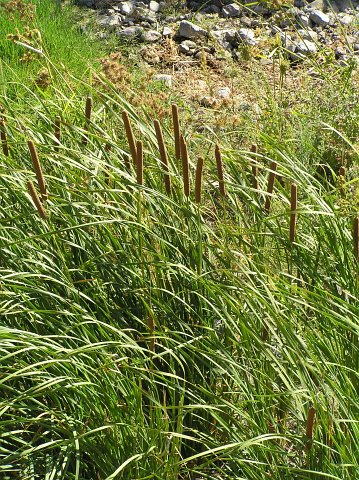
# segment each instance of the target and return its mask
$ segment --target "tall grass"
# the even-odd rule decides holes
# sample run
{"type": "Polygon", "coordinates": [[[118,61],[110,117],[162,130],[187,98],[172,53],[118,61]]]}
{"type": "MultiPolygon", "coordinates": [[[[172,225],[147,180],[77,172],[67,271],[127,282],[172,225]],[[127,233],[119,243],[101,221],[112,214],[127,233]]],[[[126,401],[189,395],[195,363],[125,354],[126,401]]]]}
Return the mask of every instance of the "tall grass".
{"type": "Polygon", "coordinates": [[[163,159],[153,122],[146,122],[108,83],[97,89],[82,81],[70,82],[93,99],[91,122],[84,125],[85,98],[75,93],[63,96],[59,89],[57,101],[28,90],[28,101],[38,109],[19,116],[16,101],[2,97],[9,155],[1,154],[1,228],[0,351],[1,365],[0,472],[13,478],[116,479],[326,479],[351,480],[358,475],[358,268],[353,231],[354,212],[343,207],[340,188],[291,155],[268,134],[262,134],[257,152],[212,146],[218,139],[201,137],[182,143],[183,172],[171,132],[163,131],[172,190],[169,196],[163,186],[163,159]],[[34,205],[26,186],[36,178],[27,144],[30,139],[36,146],[47,188],[46,206],[34,205]],[[198,158],[190,152],[203,151],[197,174],[197,196],[189,188],[189,177],[198,158]],[[137,172],[126,167],[126,158],[136,155],[137,172]],[[296,214],[296,233],[290,236],[293,209],[296,214]],[[289,190],[292,183],[299,189],[296,203],[289,190]],[[61,141],[53,125],[61,116],[61,141]],[[284,182],[275,180],[273,164],[284,182]],[[252,165],[259,167],[253,185],[252,165]],[[129,150],[128,140],[140,138],[129,150]],[[46,208],[46,219],[41,217],[39,208],[46,208]]]}

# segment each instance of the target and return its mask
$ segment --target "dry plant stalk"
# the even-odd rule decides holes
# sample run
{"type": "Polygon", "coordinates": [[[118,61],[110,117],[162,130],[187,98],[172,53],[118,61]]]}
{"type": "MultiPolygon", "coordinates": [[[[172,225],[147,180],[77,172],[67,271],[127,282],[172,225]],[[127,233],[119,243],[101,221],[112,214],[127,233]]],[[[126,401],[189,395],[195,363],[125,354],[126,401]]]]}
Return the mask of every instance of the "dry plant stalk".
{"type": "Polygon", "coordinates": [[[310,449],[311,447],[311,441],[313,438],[313,430],[315,413],[315,409],[314,407],[310,407],[308,412],[306,428],[306,437],[309,442],[308,441],[307,448],[310,449]]]}
{"type": "Polygon", "coordinates": [[[215,156],[217,169],[217,173],[219,182],[219,188],[220,194],[224,197],[226,193],[225,194],[224,174],[224,168],[221,153],[218,144],[216,144],[215,149],[215,156]]]}
{"type": "Polygon", "coordinates": [[[178,107],[176,104],[172,104],[172,113],[173,129],[174,133],[175,149],[175,154],[176,160],[180,160],[181,156],[181,152],[180,127],[179,118],[178,107]]]}
{"type": "MultiPolygon", "coordinates": [[[[90,96],[89,95],[86,99],[85,112],[85,118],[86,120],[85,129],[88,133],[89,129],[89,125],[91,120],[92,108],[93,103],[92,101],[92,97],[90,96]]],[[[84,135],[83,140],[83,144],[87,144],[88,139],[86,135],[84,135]]]]}
{"type": "Polygon", "coordinates": [[[296,211],[297,209],[297,185],[293,183],[291,185],[291,205],[290,226],[290,242],[293,243],[295,238],[297,215],[296,211]]]}
{"type": "Polygon", "coordinates": [[[197,164],[196,170],[195,185],[195,199],[197,203],[201,203],[202,189],[202,178],[204,161],[203,157],[199,157],[197,164]]]}
{"type": "Polygon", "coordinates": [[[28,143],[28,147],[31,155],[32,161],[36,176],[41,195],[42,202],[43,201],[45,201],[48,197],[46,189],[46,185],[38,155],[37,150],[33,141],[29,139],[28,143]]]}
{"type": "Polygon", "coordinates": [[[0,119],[0,138],[2,146],[2,148],[4,156],[9,156],[9,150],[8,145],[6,132],[5,127],[5,123],[4,119],[0,119]]]}
{"type": "Polygon", "coordinates": [[[165,172],[164,177],[165,186],[167,194],[170,195],[171,193],[171,179],[169,173],[169,167],[167,153],[165,145],[162,131],[160,123],[158,120],[155,120],[154,123],[157,140],[159,148],[160,156],[162,165],[165,172]]]}
{"type": "Polygon", "coordinates": [[[343,196],[345,194],[344,183],[345,183],[346,169],[344,166],[341,166],[339,170],[339,176],[338,181],[340,194],[343,196]]]}
{"type": "Polygon", "coordinates": [[[359,263],[359,216],[358,216],[354,219],[353,228],[353,233],[354,251],[355,258],[359,263]]]}
{"type": "Polygon", "coordinates": [[[126,134],[129,145],[130,151],[133,161],[134,165],[138,164],[137,163],[137,156],[135,140],[132,128],[128,114],[125,110],[122,113],[122,117],[124,124],[126,134]]]}
{"type": "Polygon", "coordinates": [[[149,317],[149,324],[150,342],[150,351],[154,353],[155,351],[155,337],[154,339],[155,323],[153,317],[151,317],[153,316],[149,317]]]}
{"type": "MultiPolygon", "coordinates": [[[[258,174],[258,167],[255,163],[253,166],[252,164],[252,184],[254,189],[257,190],[259,189],[258,174]]],[[[257,146],[258,145],[254,144],[251,147],[251,152],[256,154],[257,152],[257,146]]]]}
{"type": "Polygon", "coordinates": [[[48,218],[45,210],[38,195],[32,182],[30,181],[29,180],[27,184],[29,192],[36,207],[41,218],[45,220],[48,218]]]}
{"type": "Polygon", "coordinates": [[[273,192],[275,178],[276,174],[277,164],[276,162],[272,161],[270,165],[270,169],[271,171],[269,175],[267,190],[267,199],[266,197],[265,207],[264,207],[266,212],[269,213],[271,204],[271,196],[273,192]]]}
{"type": "Polygon", "coordinates": [[[55,151],[58,151],[61,141],[61,118],[60,116],[56,116],[55,121],[54,138],[55,136],[55,151]]]}
{"type": "Polygon", "coordinates": [[[137,146],[136,150],[137,154],[136,162],[137,178],[137,183],[142,186],[143,184],[143,145],[141,140],[137,141],[137,146]]]}
{"type": "Polygon", "coordinates": [[[189,171],[189,167],[188,150],[187,145],[184,139],[183,135],[181,135],[180,138],[181,153],[182,167],[183,178],[184,188],[184,193],[186,197],[189,197],[190,193],[190,186],[189,171]]]}

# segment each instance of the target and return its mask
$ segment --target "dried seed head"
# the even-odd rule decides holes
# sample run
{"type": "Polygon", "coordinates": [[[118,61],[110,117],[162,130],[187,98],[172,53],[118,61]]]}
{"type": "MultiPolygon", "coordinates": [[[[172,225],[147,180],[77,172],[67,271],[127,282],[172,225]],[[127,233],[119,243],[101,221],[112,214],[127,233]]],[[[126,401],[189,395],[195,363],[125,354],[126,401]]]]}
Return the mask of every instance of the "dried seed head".
{"type": "MultiPolygon", "coordinates": [[[[315,418],[315,409],[314,407],[310,407],[308,412],[306,428],[306,436],[309,441],[311,441],[313,438],[314,416],[315,418]]],[[[311,444],[310,442],[307,446],[307,448],[311,449],[311,444]]]]}
{"type": "Polygon", "coordinates": [[[28,143],[28,147],[30,152],[32,161],[36,176],[42,200],[46,200],[48,197],[46,189],[46,185],[38,155],[37,150],[33,141],[29,139],[28,143]]]}
{"type": "Polygon", "coordinates": [[[137,157],[135,140],[132,128],[128,114],[125,110],[122,113],[122,117],[124,124],[126,134],[129,145],[130,151],[133,161],[134,165],[136,165],[137,161],[137,157]]]}
{"type": "Polygon", "coordinates": [[[0,138],[2,146],[2,148],[4,156],[9,156],[9,150],[8,145],[6,132],[5,127],[5,121],[4,119],[0,119],[0,138]]]}
{"type": "Polygon", "coordinates": [[[171,179],[169,174],[169,170],[168,159],[165,145],[162,131],[161,126],[158,120],[155,120],[154,123],[157,140],[159,148],[161,161],[163,168],[165,172],[164,177],[165,186],[167,194],[171,194],[171,179]]]}
{"type": "Polygon", "coordinates": [[[271,204],[271,196],[273,192],[275,178],[276,174],[277,164],[276,162],[272,161],[270,167],[271,172],[270,170],[268,181],[267,194],[268,194],[266,199],[265,206],[265,208],[264,206],[266,212],[269,213],[271,204]]]}
{"type": "Polygon", "coordinates": [[[186,197],[189,197],[190,193],[190,186],[189,171],[189,167],[188,152],[187,145],[184,139],[183,135],[181,135],[180,138],[181,153],[182,167],[183,178],[184,188],[184,193],[186,197]]]}
{"type": "Polygon", "coordinates": [[[180,127],[178,110],[178,106],[176,104],[172,104],[172,113],[173,129],[174,133],[175,149],[175,156],[177,160],[180,160],[181,156],[180,127]]]}
{"type": "Polygon", "coordinates": [[[197,203],[201,203],[202,187],[202,178],[204,161],[203,157],[199,157],[197,164],[196,170],[195,187],[195,199],[197,203]]]}
{"type": "Polygon", "coordinates": [[[27,184],[29,192],[36,207],[41,218],[45,220],[47,219],[47,215],[45,210],[38,195],[32,182],[30,181],[29,180],[27,184]]]}
{"type": "Polygon", "coordinates": [[[217,173],[219,182],[219,187],[220,193],[224,198],[225,194],[224,173],[224,168],[221,153],[218,144],[216,144],[215,149],[215,156],[217,169],[217,173]]]}

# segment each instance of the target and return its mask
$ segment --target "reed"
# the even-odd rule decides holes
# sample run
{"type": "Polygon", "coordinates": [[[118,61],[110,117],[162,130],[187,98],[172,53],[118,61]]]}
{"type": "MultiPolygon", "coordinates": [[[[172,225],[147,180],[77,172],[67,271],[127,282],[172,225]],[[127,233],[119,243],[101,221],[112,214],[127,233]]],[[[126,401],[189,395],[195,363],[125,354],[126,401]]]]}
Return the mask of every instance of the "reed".
{"type": "Polygon", "coordinates": [[[294,242],[296,229],[297,215],[296,211],[297,209],[297,185],[293,183],[291,185],[291,205],[290,226],[290,242],[292,243],[294,242]]]}
{"type": "Polygon", "coordinates": [[[4,156],[8,157],[9,155],[9,150],[6,132],[5,125],[5,121],[4,119],[0,119],[0,138],[2,146],[2,149],[4,156]]]}
{"type": "Polygon", "coordinates": [[[141,140],[138,140],[136,146],[136,167],[137,179],[137,183],[142,186],[143,184],[143,144],[141,140]]]}
{"type": "Polygon", "coordinates": [[[45,201],[48,197],[47,192],[46,185],[42,169],[37,150],[35,145],[33,141],[31,139],[27,142],[30,153],[37,180],[41,195],[42,202],[43,201],[45,201]]]}
{"type": "Polygon", "coordinates": [[[56,152],[57,150],[58,152],[61,141],[61,118],[60,116],[56,116],[55,121],[54,135],[55,139],[55,146],[54,148],[56,152]]]}
{"type": "Polygon", "coordinates": [[[33,184],[31,181],[28,181],[27,186],[28,186],[28,190],[35,205],[41,218],[45,220],[48,218],[45,210],[33,184]]]}
{"type": "Polygon", "coordinates": [[[204,161],[203,157],[199,157],[197,164],[196,170],[195,183],[195,199],[198,204],[201,203],[202,191],[202,187],[203,169],[204,161]]]}
{"type": "MultiPolygon", "coordinates": [[[[258,170],[258,166],[255,164],[253,164],[252,167],[252,185],[255,190],[258,190],[259,188],[258,175],[259,171],[258,170]]],[[[257,145],[255,144],[254,143],[251,147],[251,152],[255,154],[257,153],[257,145]]]]}
{"type": "Polygon", "coordinates": [[[359,216],[358,216],[354,219],[353,226],[353,233],[354,251],[355,258],[359,263],[359,216]]]}
{"type": "Polygon", "coordinates": [[[265,209],[266,213],[269,213],[271,204],[271,198],[273,191],[276,173],[277,165],[276,161],[272,161],[270,165],[270,170],[271,170],[269,174],[267,190],[267,196],[265,204],[265,209]]]}
{"type": "Polygon", "coordinates": [[[136,144],[131,124],[127,111],[123,111],[122,114],[122,118],[124,123],[125,131],[129,146],[133,162],[136,167],[137,164],[137,157],[136,144]]]}
{"type": "Polygon", "coordinates": [[[315,409],[313,406],[309,408],[307,418],[306,429],[307,449],[310,449],[312,445],[313,434],[314,424],[315,413],[315,409]]]}
{"type": "Polygon", "coordinates": [[[216,144],[215,149],[215,156],[217,169],[217,173],[219,184],[219,188],[220,194],[224,197],[226,194],[225,190],[224,177],[224,168],[221,154],[220,149],[218,144],[216,144]]]}
{"type": "MultiPolygon", "coordinates": [[[[92,109],[93,104],[91,95],[86,98],[85,111],[85,127],[84,127],[87,133],[88,133],[91,119],[92,109]]],[[[88,140],[88,139],[87,135],[84,135],[83,138],[83,144],[87,144],[88,140]]]]}
{"type": "Polygon", "coordinates": [[[184,189],[184,193],[186,197],[189,197],[190,193],[190,188],[189,167],[188,150],[187,145],[184,139],[183,135],[181,135],[180,138],[181,153],[182,169],[183,179],[184,189]]]}
{"type": "Polygon", "coordinates": [[[169,173],[169,169],[168,158],[166,148],[160,123],[158,120],[154,120],[154,124],[156,135],[157,140],[159,148],[161,162],[164,170],[164,181],[167,194],[170,195],[171,193],[171,179],[169,173]]]}
{"type": "Polygon", "coordinates": [[[173,130],[174,134],[175,150],[175,156],[176,160],[180,160],[181,158],[181,152],[180,127],[179,118],[178,107],[176,104],[172,104],[172,114],[173,130]]]}

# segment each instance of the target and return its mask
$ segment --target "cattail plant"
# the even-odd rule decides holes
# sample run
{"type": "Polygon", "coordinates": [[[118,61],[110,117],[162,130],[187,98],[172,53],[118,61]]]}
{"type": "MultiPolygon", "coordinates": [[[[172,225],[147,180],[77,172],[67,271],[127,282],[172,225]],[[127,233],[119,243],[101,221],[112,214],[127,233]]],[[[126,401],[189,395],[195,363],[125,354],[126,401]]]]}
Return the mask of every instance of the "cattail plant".
{"type": "Polygon", "coordinates": [[[154,123],[155,130],[158,144],[162,166],[164,170],[164,178],[165,186],[167,194],[171,195],[171,179],[169,173],[169,167],[167,153],[165,145],[162,131],[161,126],[158,120],[155,120],[154,123]]]}
{"type": "Polygon", "coordinates": [[[178,107],[176,104],[172,104],[172,113],[173,129],[174,133],[175,149],[175,154],[176,160],[180,160],[181,156],[181,151],[180,130],[180,125],[179,120],[178,107]]]}
{"type": "Polygon", "coordinates": [[[184,139],[183,135],[181,135],[180,138],[181,153],[182,169],[183,177],[184,189],[184,193],[186,197],[189,197],[190,193],[190,188],[189,167],[188,150],[187,145],[184,139]]]}
{"type": "Polygon", "coordinates": [[[342,195],[343,196],[345,192],[344,186],[346,173],[346,168],[343,166],[342,165],[339,169],[339,173],[338,184],[340,195],[342,195]]]}
{"type": "Polygon", "coordinates": [[[307,449],[310,449],[312,445],[313,433],[314,421],[315,413],[315,409],[313,406],[309,408],[308,413],[306,427],[306,433],[307,443],[307,449]]]}
{"type": "Polygon", "coordinates": [[[275,178],[276,174],[277,164],[276,162],[272,161],[270,166],[270,170],[271,170],[269,174],[267,190],[267,196],[265,204],[265,208],[264,206],[266,212],[269,213],[271,204],[271,196],[273,192],[275,178]]]}
{"type": "Polygon", "coordinates": [[[224,174],[224,168],[221,153],[218,144],[216,144],[215,149],[215,156],[217,169],[217,173],[219,182],[219,189],[220,193],[224,198],[226,191],[225,193],[224,174]]]}
{"type": "Polygon", "coordinates": [[[122,115],[122,117],[124,124],[126,134],[129,145],[130,151],[134,165],[137,165],[137,158],[136,145],[134,136],[130,120],[127,112],[123,110],[122,115]]]}
{"type": "Polygon", "coordinates": [[[55,139],[55,151],[58,151],[61,141],[61,118],[60,116],[56,116],[55,121],[54,135],[55,139]]]}
{"type": "Polygon", "coordinates": [[[38,155],[37,150],[33,141],[31,139],[27,142],[30,153],[37,180],[41,195],[42,202],[43,201],[45,201],[48,197],[47,193],[45,180],[43,174],[42,169],[38,155]]]}
{"type": "MultiPolygon", "coordinates": [[[[85,121],[86,121],[85,125],[85,129],[88,133],[91,119],[92,109],[92,105],[93,105],[91,96],[88,96],[86,99],[85,110],[85,121]]],[[[85,136],[84,134],[83,140],[83,144],[87,144],[88,139],[86,134],[85,136]]]]}
{"type": "Polygon", "coordinates": [[[136,151],[136,165],[137,179],[137,183],[142,186],[143,184],[143,144],[141,140],[137,140],[136,151]]]}
{"type": "Polygon", "coordinates": [[[353,233],[354,251],[355,258],[359,263],[359,216],[358,216],[354,219],[353,226],[353,233]]]}
{"type": "Polygon", "coordinates": [[[202,187],[203,169],[204,161],[203,157],[199,157],[197,164],[196,170],[195,185],[195,199],[198,204],[201,202],[202,191],[202,187]]]}
{"type": "Polygon", "coordinates": [[[297,215],[296,211],[297,209],[297,185],[293,183],[291,185],[291,205],[290,226],[290,242],[293,243],[295,238],[297,215]]]}
{"type": "Polygon", "coordinates": [[[4,119],[0,119],[0,138],[2,146],[2,148],[4,156],[9,156],[9,150],[8,145],[6,132],[5,127],[5,123],[4,119]]]}
{"type": "MultiPolygon", "coordinates": [[[[255,164],[253,164],[252,167],[252,185],[255,190],[258,190],[259,188],[258,175],[258,166],[255,164]]],[[[251,152],[255,154],[257,153],[257,146],[256,144],[252,144],[251,148],[251,152]]]]}
{"type": "Polygon", "coordinates": [[[41,218],[45,220],[48,218],[45,210],[33,184],[31,181],[28,181],[27,186],[28,186],[28,190],[35,205],[41,218]]]}

